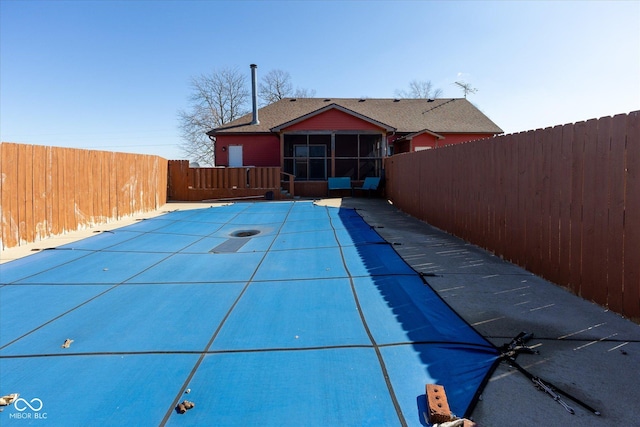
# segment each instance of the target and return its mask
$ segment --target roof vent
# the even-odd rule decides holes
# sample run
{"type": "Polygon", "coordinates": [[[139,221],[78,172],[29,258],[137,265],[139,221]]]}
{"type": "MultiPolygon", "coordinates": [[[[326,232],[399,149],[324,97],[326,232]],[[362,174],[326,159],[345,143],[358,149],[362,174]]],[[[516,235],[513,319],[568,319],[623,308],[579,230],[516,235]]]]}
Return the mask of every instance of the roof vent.
{"type": "Polygon", "coordinates": [[[358,102],[364,102],[367,100],[364,98],[360,98],[358,102]]]}
{"type": "Polygon", "coordinates": [[[290,98],[290,102],[295,102],[296,100],[296,98],[292,98],[291,100],[290,98]]]}
{"type": "Polygon", "coordinates": [[[396,98],[392,101],[395,102],[400,102],[400,99],[396,98]]]}
{"type": "Polygon", "coordinates": [[[324,102],[328,102],[332,101],[328,98],[324,99],[324,102]]]}
{"type": "Polygon", "coordinates": [[[434,99],[429,98],[427,101],[428,102],[434,102],[434,99]]]}

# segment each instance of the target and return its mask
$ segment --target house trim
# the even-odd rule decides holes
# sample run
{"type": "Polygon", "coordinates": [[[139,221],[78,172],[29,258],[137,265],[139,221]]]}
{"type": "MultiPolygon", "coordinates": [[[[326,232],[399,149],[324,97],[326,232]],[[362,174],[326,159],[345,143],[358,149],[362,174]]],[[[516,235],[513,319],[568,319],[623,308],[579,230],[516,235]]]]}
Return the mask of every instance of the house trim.
{"type": "Polygon", "coordinates": [[[403,140],[411,140],[415,137],[416,137],[425,133],[429,134],[435,137],[440,140],[445,138],[444,136],[429,130],[430,129],[423,129],[423,130],[405,135],[400,138],[398,138],[398,141],[403,140]]]}

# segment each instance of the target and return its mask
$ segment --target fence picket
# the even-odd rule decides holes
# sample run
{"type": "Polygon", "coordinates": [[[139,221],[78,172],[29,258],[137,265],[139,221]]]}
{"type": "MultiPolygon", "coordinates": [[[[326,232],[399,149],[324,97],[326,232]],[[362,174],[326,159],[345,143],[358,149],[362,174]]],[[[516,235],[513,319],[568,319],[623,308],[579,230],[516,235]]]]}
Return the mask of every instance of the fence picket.
{"type": "Polygon", "coordinates": [[[623,286],[618,286],[623,283],[624,273],[623,238],[624,234],[625,198],[625,160],[627,115],[621,115],[614,116],[612,121],[610,145],[608,187],[609,201],[609,210],[605,245],[608,249],[608,297],[607,304],[613,311],[621,313],[623,309],[623,286]]]}
{"type": "Polygon", "coordinates": [[[640,112],[629,113],[629,119],[627,123],[626,156],[625,205],[624,260],[623,315],[640,317],[640,195],[640,112]]]}
{"type": "Polygon", "coordinates": [[[573,125],[564,125],[562,128],[561,139],[554,142],[560,146],[560,161],[558,165],[558,172],[556,180],[552,180],[551,184],[559,188],[559,244],[559,251],[557,260],[558,266],[558,280],[556,283],[569,287],[570,283],[571,238],[571,205],[572,183],[573,176],[572,171],[573,125]]]}
{"type": "Polygon", "coordinates": [[[581,232],[582,240],[581,250],[582,260],[582,268],[581,295],[589,300],[593,297],[596,285],[594,271],[594,262],[601,262],[598,258],[597,253],[595,234],[596,222],[596,198],[594,192],[597,178],[596,173],[598,160],[596,152],[597,146],[597,121],[590,120],[585,123],[584,158],[583,185],[582,204],[582,228],[581,232]]]}

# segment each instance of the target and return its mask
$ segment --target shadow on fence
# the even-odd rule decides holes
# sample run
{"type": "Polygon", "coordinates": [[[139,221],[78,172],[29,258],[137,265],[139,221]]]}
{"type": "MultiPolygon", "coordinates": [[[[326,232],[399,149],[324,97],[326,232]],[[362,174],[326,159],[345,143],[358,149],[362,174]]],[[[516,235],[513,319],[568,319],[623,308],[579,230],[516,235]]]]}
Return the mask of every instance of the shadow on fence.
{"type": "Polygon", "coordinates": [[[584,297],[636,321],[640,320],[640,111],[616,116],[498,137],[430,150],[394,156],[386,160],[387,192],[394,205],[416,217],[488,250],[584,297]]]}

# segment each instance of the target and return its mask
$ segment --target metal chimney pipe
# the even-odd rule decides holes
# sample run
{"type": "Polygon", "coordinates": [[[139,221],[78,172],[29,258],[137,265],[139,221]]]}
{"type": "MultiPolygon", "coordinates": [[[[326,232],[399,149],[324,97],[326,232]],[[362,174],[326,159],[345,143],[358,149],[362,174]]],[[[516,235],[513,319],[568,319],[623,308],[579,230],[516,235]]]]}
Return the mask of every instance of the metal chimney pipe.
{"type": "Polygon", "coordinates": [[[257,64],[250,64],[251,71],[252,83],[252,108],[253,116],[252,120],[251,125],[255,125],[259,124],[258,113],[257,87],[257,64]]]}

